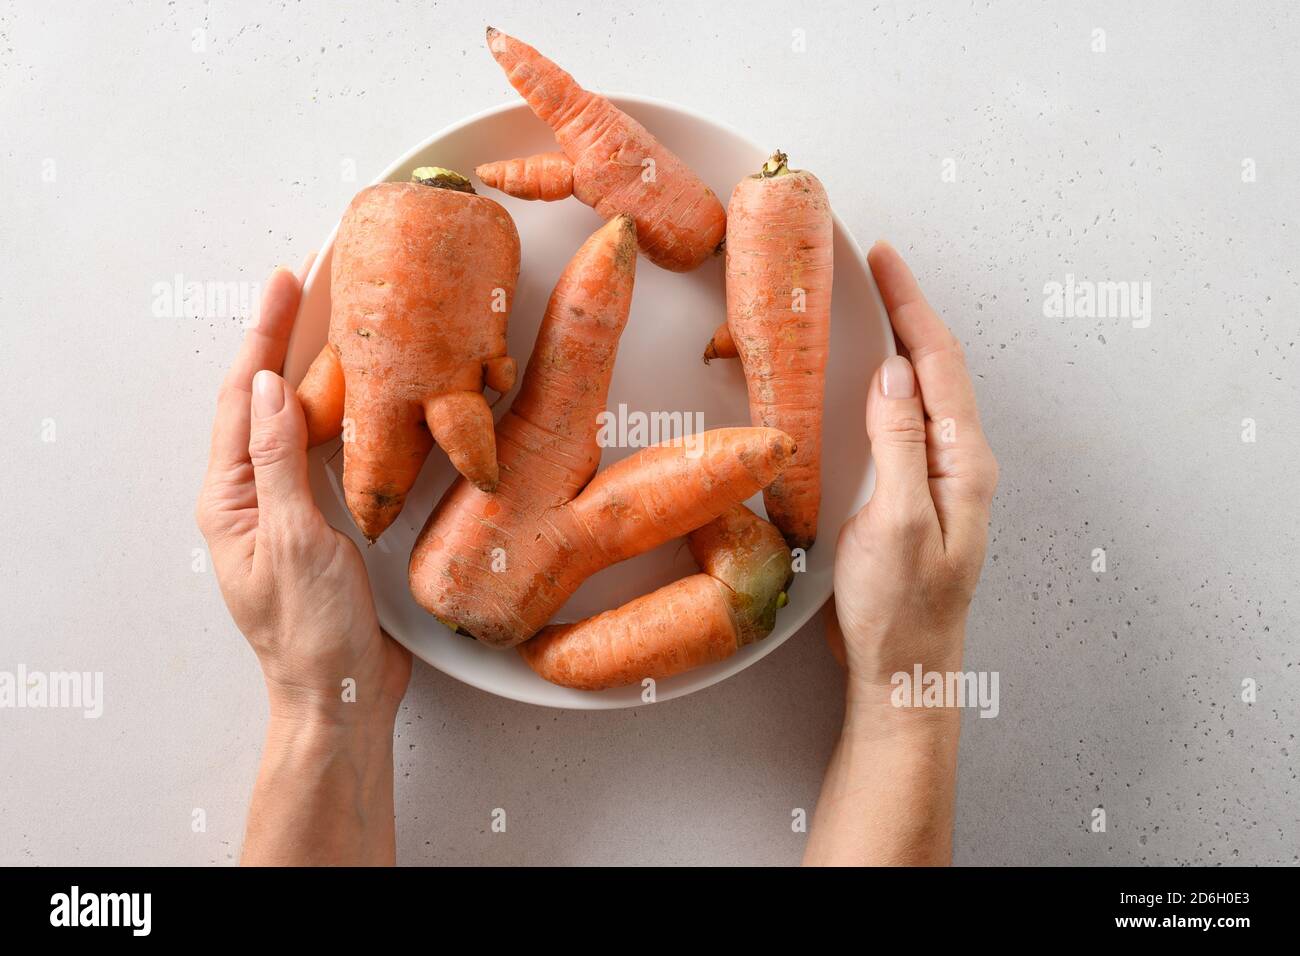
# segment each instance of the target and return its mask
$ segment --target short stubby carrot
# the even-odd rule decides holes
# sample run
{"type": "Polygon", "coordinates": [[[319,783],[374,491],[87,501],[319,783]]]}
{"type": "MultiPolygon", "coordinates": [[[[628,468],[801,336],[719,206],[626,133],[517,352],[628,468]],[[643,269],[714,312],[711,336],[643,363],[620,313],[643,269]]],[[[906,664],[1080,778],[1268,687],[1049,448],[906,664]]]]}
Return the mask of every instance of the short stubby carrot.
{"type": "Polygon", "coordinates": [[[488,46],[512,85],[523,96],[536,115],[551,127],[564,156],[551,153],[479,166],[476,173],[486,183],[519,198],[553,200],[572,195],[592,207],[605,219],[624,212],[635,218],[640,249],[655,264],[675,272],[694,269],[717,251],[725,232],[725,211],[714,192],[680,159],[643,126],[604,97],[583,89],[568,73],[528,45],[489,26],[487,33],[488,46]]]}
{"type": "Polygon", "coordinates": [[[788,169],[786,155],[777,151],[758,174],[743,179],[733,190],[728,209],[726,255],[727,319],[705,351],[704,360],[740,356],[746,378],[752,424],[782,429],[795,440],[798,450],[788,468],[763,492],[767,515],[794,548],[808,548],[815,542],[820,502],[821,452],[825,373],[829,350],[833,272],[833,219],[826,192],[812,172],[788,169]]]}
{"type": "Polygon", "coordinates": [[[312,445],[343,436],[343,483],[346,503],[359,529],[372,542],[396,519],[434,441],[441,446],[459,472],[485,491],[495,487],[499,477],[491,411],[482,393],[484,384],[501,393],[514,387],[515,361],[506,355],[507,324],[520,265],[520,242],[512,219],[500,204],[474,193],[468,181],[452,171],[427,166],[415,171],[413,182],[376,184],[357,193],[340,224],[332,256],[330,337],[298,388],[312,445]]]}
{"type": "Polygon", "coordinates": [[[793,576],[790,550],[775,527],[739,504],[688,536],[689,547],[702,573],[688,576],[612,610],[577,623],[548,626],[517,648],[524,661],[542,678],[562,686],[591,691],[640,684],[647,679],[660,680],[703,665],[726,659],[744,646],[765,637],[774,627],[777,611],[787,603],[787,590],[793,576]]]}
{"type": "Polygon", "coordinates": [[[590,574],[698,528],[768,484],[794,452],[792,441],[779,430],[759,428],[717,429],[647,448],[596,474],[600,458],[598,414],[605,409],[618,343],[630,310],[636,259],[635,228],[631,218],[618,215],[588,239],[563,272],[552,293],[518,395],[495,429],[501,474],[495,493],[487,493],[460,478],[441,499],[416,541],[409,564],[409,585],[417,602],[446,625],[496,647],[515,646],[538,632],[590,574]]]}
{"type": "Polygon", "coordinates": [[[489,163],[476,167],[475,174],[487,185],[520,199],[529,200],[557,201],[573,194],[573,164],[563,153],[549,152],[526,157],[489,163]]]}

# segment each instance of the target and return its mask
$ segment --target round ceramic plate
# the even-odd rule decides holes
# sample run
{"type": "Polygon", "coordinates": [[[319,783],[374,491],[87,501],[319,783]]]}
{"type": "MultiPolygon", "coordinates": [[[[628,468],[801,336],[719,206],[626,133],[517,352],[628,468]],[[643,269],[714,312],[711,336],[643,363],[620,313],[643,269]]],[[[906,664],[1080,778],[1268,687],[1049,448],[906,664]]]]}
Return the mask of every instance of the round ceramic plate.
{"type": "MultiPolygon", "coordinates": [[[[697,691],[733,675],[777,648],[823,605],[832,591],[832,561],[837,529],[867,501],[875,481],[863,421],[869,371],[894,351],[888,321],[860,248],[836,219],[832,338],[826,389],[820,538],[790,590],[790,604],[779,613],[773,633],[727,660],[658,682],[655,697],[660,701],[697,691]]],[[[415,603],[407,587],[407,562],[419,529],[455,475],[444,454],[434,448],[400,516],[372,547],[358,533],[342,500],[340,443],[336,441],[310,452],[313,487],[319,504],[330,523],[354,537],[364,554],[382,626],[419,658],[463,682],[501,696],[538,705],[594,710],[642,704],[640,686],[590,693],[554,686],[537,677],[513,651],[497,651],[450,632],[415,603]]],[[[706,428],[749,425],[745,383],[738,361],[717,361],[707,368],[699,358],[714,329],[726,317],[721,256],[687,275],[664,271],[641,257],[638,262],[633,306],[621,342],[609,398],[609,410],[629,413],[677,412],[706,428]]],[[[474,181],[479,192],[503,204],[515,219],[522,242],[522,268],[509,327],[509,353],[525,366],[552,286],[570,257],[602,221],[576,198],[552,203],[518,201],[474,181]]],[[[678,106],[637,96],[611,95],[613,102],[644,124],[698,173],[725,203],[736,181],[758,170],[771,151],[719,123],[678,106]]],[[[406,180],[414,168],[434,164],[470,174],[479,163],[556,149],[549,131],[522,102],[479,113],[429,138],[395,162],[377,181],[406,180]]],[[[555,617],[557,621],[579,620],[697,571],[684,542],[678,541],[605,570],[588,580],[555,617]]],[[[286,363],[285,376],[296,385],[327,338],[332,234],[326,240],[307,280],[286,363]]],[[[602,468],[638,449],[605,448],[602,468]]],[[[513,392],[495,405],[498,418],[509,406],[513,392]]],[[[763,515],[761,495],[748,504],[763,515]]]]}

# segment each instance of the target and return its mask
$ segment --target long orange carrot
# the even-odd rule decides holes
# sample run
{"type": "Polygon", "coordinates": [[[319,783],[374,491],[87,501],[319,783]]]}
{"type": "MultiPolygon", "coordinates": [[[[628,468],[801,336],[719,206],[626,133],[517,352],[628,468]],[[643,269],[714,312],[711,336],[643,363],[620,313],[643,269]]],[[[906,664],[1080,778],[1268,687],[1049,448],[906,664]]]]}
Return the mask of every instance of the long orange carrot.
{"type": "Polygon", "coordinates": [[[494,495],[485,493],[462,479],[454,483],[425,524],[410,558],[409,581],[415,600],[446,624],[496,647],[514,646],[537,632],[587,577],[604,567],[690,532],[771,482],[794,450],[790,438],[773,429],[721,429],[645,449],[596,475],[600,454],[597,416],[605,407],[617,346],[630,309],[636,261],[635,230],[631,218],[618,215],[588,239],[563,272],[553,292],[518,396],[495,430],[502,477],[494,495]]]}
{"type": "Polygon", "coordinates": [[[717,197],[684,163],[645,128],[604,97],[585,90],[566,72],[528,45],[489,26],[487,33],[488,46],[512,84],[538,116],[550,126],[570,165],[566,170],[553,154],[479,166],[477,173],[484,182],[524,199],[559,199],[570,194],[563,188],[567,176],[572,194],[607,219],[622,212],[634,216],[641,250],[655,264],[673,271],[690,271],[715,252],[724,236],[725,212],[717,197]]]}
{"type": "Polygon", "coordinates": [[[396,518],[434,441],[443,447],[457,470],[485,490],[497,486],[498,468],[491,412],[481,391],[485,383],[499,392],[513,388],[516,364],[506,354],[506,329],[520,263],[519,238],[510,216],[496,201],[475,195],[467,180],[449,171],[428,167],[416,171],[414,183],[379,183],[358,193],[341,221],[333,253],[329,340],[298,388],[312,445],[344,435],[344,497],[358,528],[373,542],[396,518]]]}
{"type": "Polygon", "coordinates": [[[765,637],[772,630],[778,609],[786,604],[786,591],[792,578],[791,555],[779,531],[739,504],[688,536],[689,546],[703,573],[688,576],[615,609],[573,624],[547,626],[517,649],[536,674],[553,683],[586,691],[637,684],[648,678],[658,680],[729,657],[741,647],[765,637]]]}
{"type": "Polygon", "coordinates": [[[833,220],[825,190],[812,172],[788,169],[786,155],[777,151],[758,174],[745,178],[735,187],[728,208],[726,248],[727,321],[706,349],[705,360],[739,354],[747,382],[752,424],[779,428],[794,438],[798,449],[789,467],[763,493],[768,515],[793,547],[809,548],[815,540],[820,499],[820,461],[825,371],[829,348],[833,263],[833,220]]]}

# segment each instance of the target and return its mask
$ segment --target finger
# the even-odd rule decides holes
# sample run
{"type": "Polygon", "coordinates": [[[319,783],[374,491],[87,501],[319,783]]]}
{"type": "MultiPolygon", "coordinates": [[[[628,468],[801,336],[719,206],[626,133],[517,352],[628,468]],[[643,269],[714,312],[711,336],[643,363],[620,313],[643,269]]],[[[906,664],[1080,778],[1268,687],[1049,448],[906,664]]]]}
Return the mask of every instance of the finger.
{"type": "Polygon", "coordinates": [[[978,437],[979,423],[973,386],[958,341],[927,302],[916,280],[901,256],[888,243],[878,242],[869,253],[868,260],[897,337],[913,363],[926,413],[934,420],[951,419],[960,440],[965,432],[972,441],[978,437]]]}
{"type": "Polygon", "coordinates": [[[306,454],[307,432],[304,416],[294,392],[278,374],[264,369],[254,377],[251,401],[251,429],[248,452],[253,468],[257,500],[259,534],[264,527],[289,523],[301,527],[315,510],[308,474],[306,454]]]}
{"type": "Polygon", "coordinates": [[[282,265],[274,271],[268,280],[262,297],[257,321],[249,327],[240,351],[226,379],[226,384],[248,392],[255,374],[262,369],[278,370],[283,364],[290,333],[296,316],[301,294],[301,284],[296,275],[282,265]]]}
{"type": "Polygon", "coordinates": [[[304,284],[316,259],[318,254],[316,251],[311,251],[305,258],[297,274],[297,278],[300,286],[304,284]]]}
{"type": "Polygon", "coordinates": [[[283,363],[289,335],[297,311],[301,288],[295,276],[282,266],[271,274],[263,294],[258,322],[248,330],[238,355],[222,384],[212,438],[209,471],[226,472],[235,466],[248,463],[249,425],[249,401],[252,378],[261,369],[279,370],[283,363]]]}
{"type": "Polygon", "coordinates": [[[937,527],[937,518],[928,483],[927,432],[924,411],[911,364],[900,356],[892,356],[884,362],[874,375],[869,390],[866,417],[867,429],[877,470],[876,486],[870,505],[873,522],[879,514],[892,523],[903,524],[916,531],[937,527]]]}

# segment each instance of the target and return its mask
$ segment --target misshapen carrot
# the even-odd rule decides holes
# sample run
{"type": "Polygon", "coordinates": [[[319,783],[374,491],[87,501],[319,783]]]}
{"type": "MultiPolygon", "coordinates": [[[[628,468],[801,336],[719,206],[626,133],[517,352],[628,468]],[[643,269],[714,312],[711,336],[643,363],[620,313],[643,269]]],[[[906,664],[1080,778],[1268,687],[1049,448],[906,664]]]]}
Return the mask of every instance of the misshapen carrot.
{"type": "Polygon", "coordinates": [[[500,204],[474,193],[467,180],[452,172],[430,167],[416,170],[414,183],[380,183],[359,192],[341,221],[332,257],[330,338],[298,388],[312,446],[344,434],[344,497],[358,528],[373,542],[396,519],[434,441],[443,447],[456,469],[484,490],[496,487],[498,470],[491,411],[481,391],[485,383],[499,392],[513,388],[516,365],[506,354],[506,329],[519,269],[520,245],[514,223],[500,204]]]}
{"type": "Polygon", "coordinates": [[[778,530],[739,504],[688,536],[690,550],[703,573],[688,576],[612,610],[577,623],[548,626],[517,648],[521,656],[538,675],[553,683],[582,690],[598,690],[637,684],[648,678],[658,680],[729,657],[742,647],[766,636],[773,628],[777,611],[786,603],[786,591],[793,576],[790,551],[778,530]]]}
{"type": "MultiPolygon", "coordinates": [[[[635,218],[640,248],[653,263],[673,271],[693,270],[717,250],[725,232],[725,212],[717,197],[680,158],[670,151],[643,126],[604,97],[583,89],[568,73],[527,44],[489,27],[487,31],[488,46],[512,85],[523,96],[536,115],[550,126],[570,166],[571,193],[606,219],[625,212],[635,218]]],[[[500,162],[478,168],[481,179],[523,199],[556,199],[566,197],[558,162],[534,156],[512,162],[521,164],[507,169],[500,162]]]]}
{"type": "Polygon", "coordinates": [[[815,540],[820,499],[820,461],[825,371],[829,348],[833,267],[833,219],[825,190],[812,172],[788,169],[786,155],[777,151],[758,174],[745,178],[735,187],[728,208],[726,248],[727,321],[705,351],[705,361],[739,354],[747,383],[752,424],[778,428],[793,437],[798,448],[788,468],[763,493],[768,516],[794,548],[809,548],[815,540]]]}
{"type": "Polygon", "coordinates": [[[630,309],[636,261],[635,229],[631,218],[619,215],[595,233],[574,256],[553,290],[519,393],[496,430],[501,476],[495,494],[487,494],[461,478],[449,489],[422,530],[411,555],[408,580],[415,599],[439,620],[492,646],[512,647],[536,633],[591,573],[698,528],[769,483],[793,452],[791,439],[776,430],[757,428],[720,429],[644,449],[596,475],[600,457],[598,414],[604,411],[618,343],[630,309]]]}
{"type": "Polygon", "coordinates": [[[573,194],[573,164],[563,153],[549,152],[521,158],[484,164],[476,167],[475,174],[487,185],[520,199],[550,201],[561,200],[573,194]]]}

